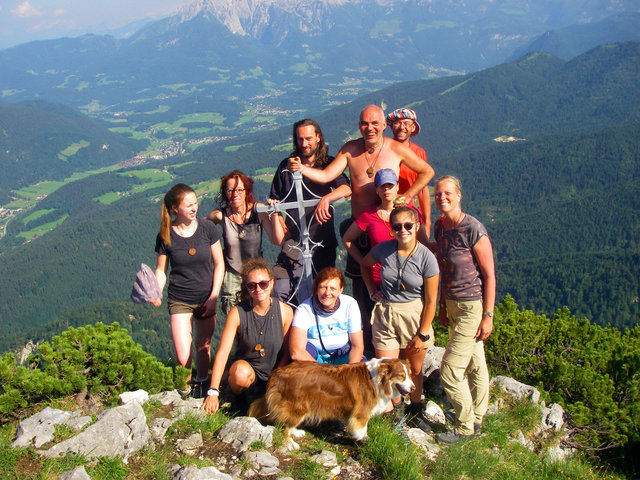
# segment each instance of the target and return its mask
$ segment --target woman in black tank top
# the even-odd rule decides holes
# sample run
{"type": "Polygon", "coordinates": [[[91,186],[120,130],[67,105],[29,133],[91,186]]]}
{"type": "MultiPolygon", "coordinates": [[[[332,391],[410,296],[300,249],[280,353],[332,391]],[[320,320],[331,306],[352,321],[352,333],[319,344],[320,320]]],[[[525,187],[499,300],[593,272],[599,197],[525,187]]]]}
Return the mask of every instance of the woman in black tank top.
{"type": "Polygon", "coordinates": [[[223,330],[219,347],[215,357],[211,378],[211,385],[202,407],[208,413],[215,413],[219,407],[219,390],[224,371],[234,342],[236,347],[235,356],[228,372],[228,384],[235,395],[246,393],[249,388],[253,396],[263,394],[267,379],[273,369],[278,365],[283,365],[289,361],[288,334],[293,317],[293,312],[291,307],[271,296],[274,284],[273,272],[266,261],[261,259],[249,259],[244,265],[242,271],[242,292],[244,300],[230,310],[223,330]]]}

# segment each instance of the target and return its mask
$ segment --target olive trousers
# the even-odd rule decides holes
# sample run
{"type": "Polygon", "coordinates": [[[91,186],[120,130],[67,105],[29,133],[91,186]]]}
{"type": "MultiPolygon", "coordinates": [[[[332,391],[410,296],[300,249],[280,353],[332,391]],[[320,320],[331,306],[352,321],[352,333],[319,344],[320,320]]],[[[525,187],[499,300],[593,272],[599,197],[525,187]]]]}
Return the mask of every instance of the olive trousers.
{"type": "Polygon", "coordinates": [[[446,304],[450,330],[450,338],[441,365],[441,381],[448,399],[455,411],[457,423],[455,429],[458,433],[471,436],[474,432],[474,423],[481,423],[487,410],[489,395],[489,375],[484,352],[484,342],[476,340],[475,336],[483,315],[483,309],[482,300],[465,301],[447,300],[446,304]]]}

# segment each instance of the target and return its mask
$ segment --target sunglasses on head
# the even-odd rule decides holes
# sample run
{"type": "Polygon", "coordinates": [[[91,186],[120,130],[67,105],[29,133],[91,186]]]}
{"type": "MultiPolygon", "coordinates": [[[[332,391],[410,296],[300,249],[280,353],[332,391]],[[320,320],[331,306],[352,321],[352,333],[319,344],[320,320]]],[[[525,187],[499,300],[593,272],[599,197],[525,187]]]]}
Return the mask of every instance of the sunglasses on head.
{"type": "Polygon", "coordinates": [[[268,280],[262,280],[264,281],[256,282],[249,282],[247,283],[247,287],[249,291],[255,291],[259,285],[261,290],[265,290],[269,287],[270,281],[268,280]]]}
{"type": "Polygon", "coordinates": [[[402,230],[403,226],[405,230],[409,231],[413,228],[414,224],[413,222],[406,222],[404,223],[397,223],[392,225],[392,229],[397,232],[399,232],[402,230]]]}

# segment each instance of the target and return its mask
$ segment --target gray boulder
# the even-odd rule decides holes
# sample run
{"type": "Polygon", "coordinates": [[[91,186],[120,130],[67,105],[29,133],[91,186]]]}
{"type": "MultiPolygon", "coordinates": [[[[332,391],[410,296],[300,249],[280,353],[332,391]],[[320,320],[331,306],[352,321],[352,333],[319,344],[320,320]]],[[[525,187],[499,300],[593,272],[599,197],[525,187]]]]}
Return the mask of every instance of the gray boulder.
{"type": "Polygon", "coordinates": [[[54,409],[47,407],[46,408],[19,423],[17,428],[16,437],[11,447],[16,447],[25,448],[31,446],[38,448],[54,440],[55,425],[65,425],[74,416],[71,412],[54,409]]]}
{"type": "Polygon", "coordinates": [[[565,425],[564,418],[564,410],[561,405],[553,403],[549,405],[548,409],[548,413],[544,419],[543,417],[543,424],[547,426],[552,428],[557,431],[561,429],[565,425]]]}
{"type": "Polygon", "coordinates": [[[266,447],[271,447],[273,441],[272,437],[274,429],[274,426],[262,426],[258,420],[252,417],[236,417],[227,423],[218,434],[218,439],[230,445],[238,452],[245,452],[255,442],[263,442],[266,447]]]}
{"type": "Polygon", "coordinates": [[[514,396],[518,399],[522,398],[526,398],[537,405],[540,400],[540,392],[534,387],[522,383],[509,377],[502,376],[498,376],[491,379],[490,383],[491,385],[498,384],[502,389],[504,391],[514,396]]]}
{"type": "Polygon", "coordinates": [[[119,398],[119,403],[123,405],[133,402],[138,402],[136,403],[142,404],[146,403],[149,399],[149,393],[141,389],[136,391],[120,393],[119,398]]]}
{"type": "Polygon", "coordinates": [[[177,439],[176,444],[178,450],[187,455],[192,456],[196,455],[201,447],[204,445],[203,438],[200,432],[197,432],[192,434],[188,437],[184,439],[177,439]]]}
{"type": "Polygon", "coordinates": [[[440,347],[436,347],[434,346],[427,351],[423,363],[422,368],[423,376],[428,377],[435,371],[439,371],[444,353],[446,348],[440,347]]]}
{"type": "Polygon", "coordinates": [[[183,467],[176,466],[172,469],[173,471],[172,480],[235,480],[235,478],[230,475],[221,472],[214,467],[209,467],[197,468],[194,464],[190,464],[183,467]]]}
{"type": "Polygon", "coordinates": [[[251,451],[245,452],[243,456],[250,464],[255,472],[261,477],[269,477],[279,475],[283,473],[279,468],[279,460],[266,450],[260,450],[258,451],[251,451]]]}
{"type": "Polygon", "coordinates": [[[95,423],[79,434],[72,438],[59,443],[47,450],[37,452],[46,457],[59,457],[68,454],[82,455],[88,458],[105,457],[121,457],[125,459],[148,445],[151,437],[149,430],[146,424],[146,418],[141,406],[134,402],[129,404],[113,408],[105,411],[100,415],[95,423]]]}
{"type": "Polygon", "coordinates": [[[84,466],[80,466],[68,471],[62,473],[58,476],[59,480],[92,480],[87,473],[84,466]]]}

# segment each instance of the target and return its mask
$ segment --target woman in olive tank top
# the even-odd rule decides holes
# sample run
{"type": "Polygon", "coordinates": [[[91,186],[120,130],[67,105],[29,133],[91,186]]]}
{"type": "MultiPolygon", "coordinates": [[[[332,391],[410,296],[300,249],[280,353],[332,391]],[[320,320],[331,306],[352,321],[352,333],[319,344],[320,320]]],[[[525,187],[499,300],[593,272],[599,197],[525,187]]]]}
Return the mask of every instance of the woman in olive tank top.
{"type": "Polygon", "coordinates": [[[243,394],[255,397],[263,395],[269,375],[276,366],[283,365],[289,361],[288,336],[293,317],[293,312],[290,306],[271,296],[274,284],[273,272],[266,261],[260,258],[247,260],[242,270],[242,291],[244,299],[230,310],[223,330],[219,347],[215,357],[211,378],[211,385],[202,407],[208,413],[215,413],[219,407],[219,391],[224,372],[232,347],[235,341],[235,356],[228,372],[228,381],[231,391],[237,395],[243,394]]]}

